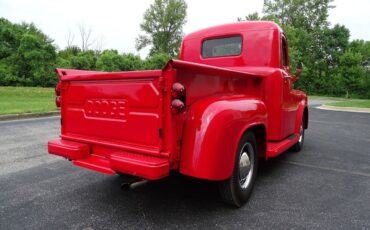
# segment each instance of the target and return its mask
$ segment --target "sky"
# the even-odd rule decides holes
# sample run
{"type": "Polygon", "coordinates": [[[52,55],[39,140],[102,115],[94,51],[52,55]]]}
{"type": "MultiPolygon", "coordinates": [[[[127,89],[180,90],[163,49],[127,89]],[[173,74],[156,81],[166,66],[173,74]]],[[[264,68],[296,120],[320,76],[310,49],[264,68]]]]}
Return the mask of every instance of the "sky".
{"type": "MultiPolygon", "coordinates": [[[[147,55],[148,49],[138,52],[135,50],[135,39],[140,32],[140,25],[145,11],[154,0],[106,0],[102,1],[90,0],[0,0],[0,17],[3,17],[15,23],[24,22],[32,22],[37,26],[45,33],[54,40],[55,45],[61,50],[66,46],[68,34],[74,35],[74,45],[80,45],[80,39],[78,30],[79,25],[83,25],[87,29],[91,28],[93,38],[97,40],[99,44],[97,48],[108,49],[116,49],[120,52],[129,52],[140,54],[143,58],[147,55]]],[[[184,29],[185,34],[207,27],[220,24],[234,22],[239,18],[254,12],[262,13],[263,0],[229,0],[225,1],[207,0],[186,0],[188,6],[187,15],[187,22],[184,29]]],[[[329,12],[329,20],[332,25],[337,24],[343,24],[350,30],[351,36],[351,40],[356,39],[370,40],[370,0],[334,0],[333,5],[337,6],[329,12]]]]}

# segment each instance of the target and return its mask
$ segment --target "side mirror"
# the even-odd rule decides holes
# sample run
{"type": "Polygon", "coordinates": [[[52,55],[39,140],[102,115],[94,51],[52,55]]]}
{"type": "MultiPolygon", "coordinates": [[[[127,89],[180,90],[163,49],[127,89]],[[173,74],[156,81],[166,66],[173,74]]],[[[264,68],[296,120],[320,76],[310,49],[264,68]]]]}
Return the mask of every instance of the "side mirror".
{"type": "Polygon", "coordinates": [[[297,68],[296,69],[297,73],[295,74],[298,76],[302,73],[303,69],[303,64],[300,60],[297,64],[297,68]]]}
{"type": "Polygon", "coordinates": [[[291,78],[291,80],[294,84],[297,80],[297,76],[296,75],[292,75],[291,78]]]}

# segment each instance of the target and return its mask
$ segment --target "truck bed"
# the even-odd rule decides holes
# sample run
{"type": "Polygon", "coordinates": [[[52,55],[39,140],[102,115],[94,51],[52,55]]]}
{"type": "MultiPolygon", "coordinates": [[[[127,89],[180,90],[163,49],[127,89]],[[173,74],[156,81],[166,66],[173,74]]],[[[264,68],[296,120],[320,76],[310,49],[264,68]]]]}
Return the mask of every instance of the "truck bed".
{"type": "Polygon", "coordinates": [[[170,169],[179,169],[181,155],[193,156],[188,148],[182,149],[182,145],[191,146],[187,141],[194,140],[190,138],[183,140],[184,124],[187,116],[187,112],[178,113],[173,111],[172,104],[176,100],[173,95],[173,88],[174,82],[182,84],[186,90],[186,98],[182,98],[186,111],[198,102],[210,97],[224,97],[225,100],[231,96],[247,99],[255,99],[261,97],[262,80],[265,73],[259,71],[258,74],[232,69],[174,60],[170,60],[164,70],[122,72],[112,73],[57,69],[60,79],[61,131],[60,139],[49,141],[49,153],[62,156],[72,161],[76,165],[108,174],[119,172],[150,179],[157,179],[167,176],[170,169]]]}

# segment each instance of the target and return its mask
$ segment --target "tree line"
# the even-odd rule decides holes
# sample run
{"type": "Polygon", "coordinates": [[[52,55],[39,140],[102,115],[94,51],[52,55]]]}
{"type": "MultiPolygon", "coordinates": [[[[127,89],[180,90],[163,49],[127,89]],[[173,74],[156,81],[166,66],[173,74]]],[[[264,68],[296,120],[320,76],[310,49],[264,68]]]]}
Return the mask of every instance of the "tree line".
{"type": "MultiPolygon", "coordinates": [[[[150,47],[149,57],[143,59],[132,53],[123,53],[110,49],[106,50],[92,49],[88,40],[91,35],[91,31],[80,27],[80,31],[83,35],[81,46],[77,46],[68,41],[68,45],[65,49],[59,50],[54,46],[53,41],[32,23],[13,23],[4,18],[0,18],[0,85],[19,86],[40,86],[45,87],[54,86],[58,80],[53,71],[56,67],[90,70],[111,71],[122,71],[156,69],[162,68],[167,61],[178,56],[181,40],[183,36],[183,27],[186,22],[186,12],[187,6],[185,0],[155,0],[144,14],[142,23],[140,25],[142,32],[136,40],[136,49],[140,50],[148,46],[150,47]]],[[[264,0],[263,14],[253,13],[237,20],[271,20],[277,22],[283,29],[288,39],[290,55],[293,73],[298,62],[303,62],[305,69],[294,86],[304,90],[310,94],[370,98],[370,41],[356,40],[350,41],[350,32],[345,26],[341,25],[330,26],[328,19],[330,9],[334,7],[331,0],[264,0]]]]}
{"type": "Polygon", "coordinates": [[[49,87],[53,86],[58,82],[58,78],[54,71],[55,67],[87,70],[110,71],[125,71],[159,69],[163,68],[167,61],[178,56],[181,40],[183,36],[183,26],[186,21],[186,12],[187,6],[184,0],[154,0],[154,3],[148,8],[144,14],[143,21],[140,25],[142,32],[138,37],[136,41],[136,49],[140,50],[148,46],[150,47],[150,52],[148,57],[144,59],[137,55],[132,53],[120,53],[116,50],[112,49],[101,50],[98,48],[92,49],[94,41],[92,37],[92,31],[82,25],[78,25],[82,43],[78,46],[73,44],[74,35],[69,32],[67,39],[67,47],[61,50],[58,50],[51,39],[32,23],[13,23],[4,18],[0,18],[0,85],[7,86],[34,86],[49,87]]]}
{"type": "Polygon", "coordinates": [[[171,58],[168,54],[161,52],[154,53],[145,59],[140,58],[140,56],[130,53],[119,53],[117,50],[109,49],[101,51],[87,48],[86,42],[82,47],[71,45],[61,50],[57,50],[53,44],[53,40],[48,37],[32,23],[23,23],[19,24],[13,23],[3,18],[0,18],[0,85],[7,86],[31,86],[52,87],[58,82],[58,78],[54,71],[55,68],[65,68],[87,70],[112,71],[125,71],[155,69],[160,69],[171,58]]]}

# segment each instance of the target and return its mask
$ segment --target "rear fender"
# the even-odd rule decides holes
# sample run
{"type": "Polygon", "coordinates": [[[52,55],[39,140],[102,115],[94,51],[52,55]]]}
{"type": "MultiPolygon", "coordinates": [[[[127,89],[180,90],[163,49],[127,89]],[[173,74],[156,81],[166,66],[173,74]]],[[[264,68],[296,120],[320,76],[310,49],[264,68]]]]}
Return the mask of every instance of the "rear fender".
{"type": "Polygon", "coordinates": [[[230,96],[228,97],[211,97],[203,99],[193,104],[189,109],[185,123],[183,137],[180,166],[180,172],[186,175],[199,178],[211,180],[223,180],[229,178],[232,173],[236,153],[239,141],[244,132],[249,128],[258,125],[266,126],[267,118],[266,106],[263,102],[255,98],[247,98],[244,96],[230,96]]]}

